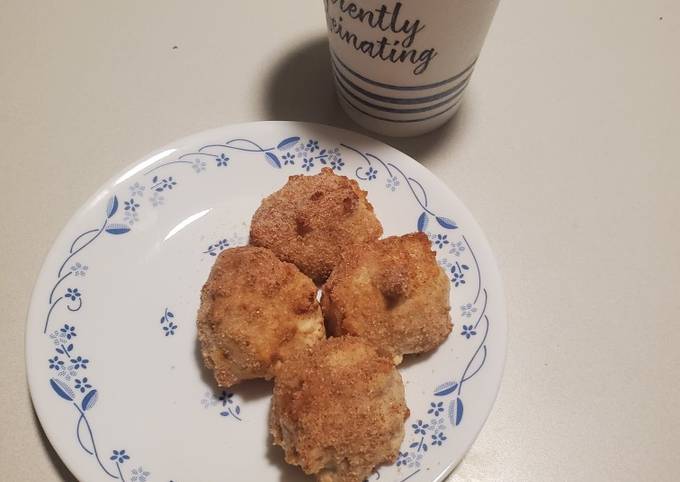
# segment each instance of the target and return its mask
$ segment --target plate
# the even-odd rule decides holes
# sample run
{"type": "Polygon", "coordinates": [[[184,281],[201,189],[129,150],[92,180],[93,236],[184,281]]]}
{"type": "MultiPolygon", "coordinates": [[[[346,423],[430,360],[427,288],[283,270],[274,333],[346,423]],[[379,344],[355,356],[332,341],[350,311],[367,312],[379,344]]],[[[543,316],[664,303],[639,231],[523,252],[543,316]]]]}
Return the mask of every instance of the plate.
{"type": "Polygon", "coordinates": [[[287,122],[263,122],[227,126],[187,137],[150,154],[104,184],[73,216],[50,249],[35,286],[27,322],[26,349],[28,379],[35,409],[50,441],[73,474],[83,481],[182,482],[229,480],[246,481],[313,480],[283,462],[281,449],[270,444],[267,422],[272,384],[264,381],[249,381],[226,391],[214,390],[210,375],[202,369],[196,337],[195,317],[201,288],[219,251],[247,243],[250,218],[264,197],[282,186],[291,174],[316,174],[324,165],[357,180],[366,191],[387,236],[424,230],[450,279],[453,331],[441,348],[429,354],[407,358],[400,368],[411,413],[398,459],[392,466],[380,466],[369,480],[427,482],[443,480],[465,454],[479,432],[493,404],[501,379],[506,347],[506,322],[501,280],[490,249],[475,220],[454,194],[425,167],[389,146],[355,133],[321,125],[287,122]]]}

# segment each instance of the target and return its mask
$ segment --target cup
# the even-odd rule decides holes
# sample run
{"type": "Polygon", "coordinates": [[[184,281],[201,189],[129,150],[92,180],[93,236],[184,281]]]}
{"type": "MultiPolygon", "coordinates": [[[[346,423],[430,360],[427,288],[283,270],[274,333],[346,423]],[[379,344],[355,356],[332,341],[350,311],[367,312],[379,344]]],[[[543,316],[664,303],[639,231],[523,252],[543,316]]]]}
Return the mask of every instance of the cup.
{"type": "Polygon", "coordinates": [[[391,0],[324,0],[328,30],[330,54],[337,94],[341,104],[350,117],[361,126],[381,134],[398,137],[415,136],[435,129],[451,118],[459,107],[477,61],[485,38],[498,4],[500,0],[412,0],[403,2],[391,0]]]}

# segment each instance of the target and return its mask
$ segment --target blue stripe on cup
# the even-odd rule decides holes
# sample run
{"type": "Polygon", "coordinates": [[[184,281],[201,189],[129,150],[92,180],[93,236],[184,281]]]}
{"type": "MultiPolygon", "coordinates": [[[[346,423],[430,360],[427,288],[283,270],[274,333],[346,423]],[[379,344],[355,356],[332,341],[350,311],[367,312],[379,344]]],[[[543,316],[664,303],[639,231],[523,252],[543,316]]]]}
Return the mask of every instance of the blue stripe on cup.
{"type": "Polygon", "coordinates": [[[362,75],[353,70],[342,61],[332,48],[330,50],[333,61],[338,63],[347,71],[357,78],[365,82],[382,88],[396,90],[407,91],[428,90],[442,86],[452,82],[458,79],[471,71],[476,63],[477,59],[476,57],[471,64],[458,74],[438,82],[424,85],[414,86],[399,86],[376,81],[362,75]]]}
{"type": "Polygon", "coordinates": [[[442,115],[459,105],[463,93],[469,82],[476,60],[459,73],[442,81],[418,86],[399,86],[387,84],[370,79],[352,70],[331,49],[332,64],[337,91],[340,96],[350,107],[367,116],[384,121],[400,123],[411,123],[425,121],[442,115]],[[393,95],[386,95],[371,88],[373,86],[393,91],[393,95]],[[431,113],[428,115],[413,118],[414,114],[431,113]],[[417,97],[411,97],[414,93],[421,94],[417,97]]]}
{"type": "MultiPolygon", "coordinates": [[[[459,97],[467,84],[468,80],[466,80],[462,87],[454,95],[443,101],[435,104],[412,108],[399,108],[380,105],[366,100],[353,92],[338,76],[338,72],[336,70],[335,79],[337,84],[342,90],[346,94],[355,100],[364,105],[380,111],[398,114],[413,114],[426,112],[435,110],[448,104],[459,97]]],[[[346,80],[345,77],[340,74],[341,78],[346,80]]]]}
{"type": "Polygon", "coordinates": [[[413,98],[411,97],[396,97],[386,96],[372,92],[359,86],[350,80],[338,69],[336,64],[335,69],[336,71],[344,81],[356,91],[372,99],[387,103],[406,105],[413,105],[433,102],[456,94],[464,88],[469,79],[471,72],[458,83],[452,87],[444,91],[431,95],[413,98]]]}
{"type": "Polygon", "coordinates": [[[435,114],[428,116],[419,118],[409,119],[397,119],[384,117],[370,113],[354,104],[346,97],[344,93],[339,91],[341,98],[350,106],[354,109],[363,114],[372,118],[383,121],[398,123],[411,123],[420,122],[432,119],[444,114],[450,110],[458,105],[460,101],[456,102],[444,110],[435,114]]]}

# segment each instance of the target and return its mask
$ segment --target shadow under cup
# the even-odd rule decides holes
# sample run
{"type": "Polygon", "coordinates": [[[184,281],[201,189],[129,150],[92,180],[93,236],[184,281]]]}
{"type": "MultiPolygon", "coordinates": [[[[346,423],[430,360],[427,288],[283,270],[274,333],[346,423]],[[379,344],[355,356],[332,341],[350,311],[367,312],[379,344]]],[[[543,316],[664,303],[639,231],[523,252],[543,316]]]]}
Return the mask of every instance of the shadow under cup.
{"type": "Polygon", "coordinates": [[[405,3],[392,0],[324,0],[326,12],[331,62],[337,95],[343,108],[354,121],[369,130],[389,136],[402,137],[419,135],[437,128],[452,117],[460,105],[498,4],[500,0],[421,0],[405,3]]]}

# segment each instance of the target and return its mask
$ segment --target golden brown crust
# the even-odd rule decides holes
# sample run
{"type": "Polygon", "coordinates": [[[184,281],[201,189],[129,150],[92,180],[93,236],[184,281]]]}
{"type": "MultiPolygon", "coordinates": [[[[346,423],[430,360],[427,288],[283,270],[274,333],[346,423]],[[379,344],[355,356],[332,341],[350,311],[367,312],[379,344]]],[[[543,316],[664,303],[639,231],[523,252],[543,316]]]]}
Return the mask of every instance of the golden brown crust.
{"type": "Polygon", "coordinates": [[[362,482],[377,464],[394,462],[404,435],[404,423],[409,413],[405,403],[403,382],[400,375],[389,359],[379,355],[373,346],[354,336],[329,339],[295,355],[281,365],[276,377],[270,417],[270,429],[275,444],[283,447],[287,463],[301,466],[307,474],[315,474],[319,482],[362,482]]]}
{"type": "Polygon", "coordinates": [[[400,236],[394,236],[353,248],[343,253],[342,259],[324,286],[321,304],[329,334],[337,336],[349,334],[365,338],[394,359],[395,363],[400,363],[403,354],[418,353],[432,350],[446,339],[452,328],[449,312],[449,280],[437,261],[427,236],[421,232],[400,236]]]}
{"type": "Polygon", "coordinates": [[[349,246],[378,239],[382,234],[382,226],[375,216],[372,205],[367,200],[367,193],[359,188],[357,182],[346,177],[335,175],[331,169],[325,167],[318,175],[310,176],[299,175],[291,176],[283,188],[264,199],[252,219],[250,234],[250,244],[270,248],[282,260],[294,263],[303,272],[319,283],[326,279],[340,258],[341,251],[349,246]]]}
{"type": "Polygon", "coordinates": [[[213,370],[218,386],[228,387],[244,379],[259,378],[272,378],[276,366],[293,352],[317,342],[325,337],[322,316],[316,297],[316,285],[292,264],[280,261],[269,249],[255,247],[239,247],[223,250],[217,258],[201,294],[201,304],[198,314],[198,334],[205,366],[213,370]]]}

